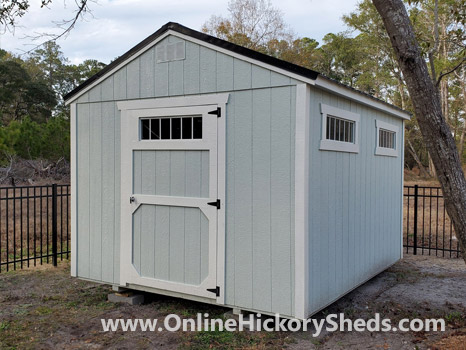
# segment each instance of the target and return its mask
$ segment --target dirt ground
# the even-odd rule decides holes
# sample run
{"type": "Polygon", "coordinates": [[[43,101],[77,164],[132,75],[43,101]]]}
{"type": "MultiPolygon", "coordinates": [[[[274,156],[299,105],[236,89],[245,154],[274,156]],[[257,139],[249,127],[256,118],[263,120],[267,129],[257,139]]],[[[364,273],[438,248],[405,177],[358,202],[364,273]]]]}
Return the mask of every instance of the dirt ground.
{"type": "Polygon", "coordinates": [[[384,318],[391,318],[393,323],[403,318],[445,318],[447,326],[446,332],[389,332],[323,332],[318,338],[313,338],[310,332],[200,332],[102,332],[100,318],[158,318],[161,323],[166,315],[175,313],[183,317],[194,317],[199,312],[208,312],[211,317],[222,317],[226,309],[178,299],[146,294],[146,304],[137,306],[106,302],[110,287],[69,277],[69,264],[63,261],[57,269],[50,266],[0,274],[0,349],[108,349],[136,349],[140,348],[175,349],[282,349],[466,349],[466,267],[461,259],[443,259],[431,257],[406,256],[403,260],[313,317],[322,318],[331,313],[343,313],[349,318],[372,318],[377,311],[384,318]]]}

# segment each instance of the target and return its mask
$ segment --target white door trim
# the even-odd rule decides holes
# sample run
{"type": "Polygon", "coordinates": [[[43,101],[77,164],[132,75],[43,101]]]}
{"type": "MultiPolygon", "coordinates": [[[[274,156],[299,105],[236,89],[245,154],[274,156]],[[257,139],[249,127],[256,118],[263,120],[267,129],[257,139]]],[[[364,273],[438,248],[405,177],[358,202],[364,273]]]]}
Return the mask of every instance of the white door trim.
{"type": "Polygon", "coordinates": [[[226,105],[228,98],[228,94],[214,94],[210,95],[128,101],[118,102],[118,107],[121,111],[121,212],[120,285],[130,284],[139,285],[210,298],[215,298],[215,294],[206,291],[207,288],[220,287],[220,295],[216,297],[216,302],[224,305],[225,233],[225,129],[226,105]],[[216,214],[216,220],[209,220],[209,233],[213,230],[217,232],[215,239],[209,239],[209,277],[193,292],[193,286],[185,284],[140,277],[135,280],[127,278],[134,275],[136,271],[131,262],[131,246],[130,235],[124,233],[131,229],[132,225],[128,212],[134,212],[141,203],[160,204],[178,206],[192,206],[197,207],[209,218],[216,214]],[[187,198],[182,198],[163,196],[148,196],[132,193],[131,186],[123,186],[124,179],[132,179],[132,165],[131,155],[137,143],[136,149],[154,149],[154,143],[158,144],[156,149],[209,149],[216,148],[217,165],[210,168],[210,178],[218,181],[210,181],[209,192],[209,199],[187,198]],[[218,107],[221,107],[221,117],[217,119],[217,126],[216,145],[212,145],[207,137],[201,140],[167,141],[158,140],[154,141],[134,141],[134,135],[138,135],[139,123],[133,121],[145,116],[166,116],[189,112],[196,115],[200,111],[204,114],[218,107]],[[210,200],[220,199],[221,203],[220,210],[206,204],[210,200]],[[135,202],[129,203],[129,196],[135,197],[135,202]],[[210,194],[216,194],[216,198],[210,198],[210,194]],[[217,256],[210,256],[211,251],[217,256]],[[142,108],[138,110],[139,102],[142,108]]]}

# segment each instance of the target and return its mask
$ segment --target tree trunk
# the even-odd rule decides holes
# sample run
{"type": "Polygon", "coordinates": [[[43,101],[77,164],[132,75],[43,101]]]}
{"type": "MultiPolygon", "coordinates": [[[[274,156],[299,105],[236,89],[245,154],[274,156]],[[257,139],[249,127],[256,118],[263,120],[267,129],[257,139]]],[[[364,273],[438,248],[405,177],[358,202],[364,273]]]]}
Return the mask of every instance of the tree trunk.
{"type": "MultiPolygon", "coordinates": [[[[459,153],[460,161],[464,160],[463,159],[464,146],[466,131],[466,117],[463,116],[463,125],[459,146],[459,153]]],[[[460,77],[460,82],[462,91],[462,95],[464,103],[464,106],[466,106],[466,84],[465,82],[466,76],[465,72],[466,70],[464,67],[462,70],[462,74],[460,77]]]]}
{"type": "Polygon", "coordinates": [[[420,170],[420,171],[425,178],[429,177],[429,174],[422,163],[417,154],[410,140],[407,137],[408,148],[408,152],[410,153],[417,164],[420,170]]]}
{"type": "Polygon", "coordinates": [[[430,78],[426,63],[422,58],[420,49],[415,37],[407,12],[402,0],[372,0],[383,21],[403,73],[414,107],[419,126],[428,150],[436,169],[437,176],[442,188],[447,211],[453,223],[460,245],[463,258],[466,264],[466,180],[463,173],[457,149],[449,127],[443,115],[439,95],[434,83],[430,78]]]}
{"type": "Polygon", "coordinates": [[[459,143],[459,153],[460,159],[462,162],[464,150],[464,146],[466,131],[466,119],[463,123],[463,127],[459,143]]]}
{"type": "Polygon", "coordinates": [[[436,171],[434,163],[431,156],[430,157],[430,153],[428,153],[429,169],[429,173],[432,178],[435,178],[436,176],[436,171]]]}

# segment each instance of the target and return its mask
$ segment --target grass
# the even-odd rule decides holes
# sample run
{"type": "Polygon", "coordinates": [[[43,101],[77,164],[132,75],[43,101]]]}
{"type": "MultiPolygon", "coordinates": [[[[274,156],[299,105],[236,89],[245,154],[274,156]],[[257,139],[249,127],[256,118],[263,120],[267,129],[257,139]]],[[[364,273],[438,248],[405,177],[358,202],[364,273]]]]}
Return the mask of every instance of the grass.
{"type": "Polygon", "coordinates": [[[212,349],[222,349],[226,350],[233,349],[281,349],[287,340],[285,334],[272,332],[270,333],[264,332],[260,333],[256,332],[227,332],[229,331],[215,329],[215,330],[187,333],[184,342],[180,347],[182,349],[191,349],[195,350],[212,349]]]}
{"type": "Polygon", "coordinates": [[[51,347],[63,348],[63,344],[78,348],[85,347],[97,347],[150,348],[159,347],[160,343],[173,344],[183,349],[204,349],[208,348],[229,349],[281,349],[289,340],[286,333],[246,332],[230,332],[217,330],[196,332],[159,333],[143,332],[102,332],[100,319],[115,318],[146,318],[163,320],[168,314],[176,314],[183,318],[190,318],[199,313],[208,313],[210,318],[221,318],[225,312],[224,308],[167,297],[151,295],[146,295],[147,303],[141,306],[132,306],[107,302],[107,294],[112,290],[107,286],[69,278],[69,261],[62,261],[57,268],[46,266],[0,274],[0,308],[2,312],[0,327],[0,349],[29,349],[51,347]]]}

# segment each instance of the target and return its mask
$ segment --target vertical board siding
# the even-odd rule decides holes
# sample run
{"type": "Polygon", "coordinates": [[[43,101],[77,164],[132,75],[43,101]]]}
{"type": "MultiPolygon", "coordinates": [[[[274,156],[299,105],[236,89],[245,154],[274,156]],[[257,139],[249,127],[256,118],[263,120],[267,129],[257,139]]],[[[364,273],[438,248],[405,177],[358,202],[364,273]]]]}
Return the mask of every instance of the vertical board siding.
{"type": "Polygon", "coordinates": [[[253,145],[252,154],[252,186],[253,190],[252,194],[253,214],[252,218],[253,222],[253,233],[252,248],[255,253],[253,257],[253,302],[256,307],[261,310],[271,310],[272,304],[272,297],[271,282],[272,278],[271,259],[271,171],[270,163],[271,157],[271,133],[263,130],[271,131],[271,91],[268,89],[253,90],[253,100],[255,101],[253,109],[252,134],[253,145]]]}
{"type": "Polygon", "coordinates": [[[234,89],[239,90],[250,89],[252,82],[252,64],[235,58],[233,64],[234,62],[234,89]]]}
{"type": "Polygon", "coordinates": [[[271,175],[271,234],[272,238],[271,247],[271,254],[273,258],[271,262],[272,276],[272,309],[276,312],[287,315],[291,313],[291,296],[292,292],[290,268],[292,255],[291,248],[291,222],[293,218],[291,199],[292,201],[291,183],[295,176],[292,170],[294,166],[294,155],[290,159],[291,141],[291,129],[292,119],[290,107],[291,95],[291,88],[277,88],[272,90],[271,111],[271,140],[271,175]]]}
{"type": "Polygon", "coordinates": [[[106,127],[102,127],[102,191],[101,195],[102,201],[101,203],[102,207],[102,255],[101,259],[102,263],[102,280],[107,281],[113,281],[114,268],[113,259],[113,249],[115,242],[115,211],[116,207],[115,202],[115,174],[113,170],[115,167],[115,151],[114,134],[116,119],[114,113],[114,107],[112,102],[104,102],[102,105],[102,125],[106,127]]]}
{"type": "Polygon", "coordinates": [[[190,42],[186,42],[185,50],[186,54],[186,59],[183,65],[183,76],[184,90],[184,94],[195,94],[199,93],[200,89],[200,50],[199,45],[194,44],[190,42]]]}
{"type": "Polygon", "coordinates": [[[159,205],[152,205],[142,204],[133,215],[133,235],[134,245],[132,261],[138,272],[144,277],[155,278],[170,281],[198,285],[208,276],[208,228],[207,219],[199,208],[192,208],[174,207],[159,205]]]}
{"type": "MultiPolygon", "coordinates": [[[[140,55],[78,99],[78,103],[109,101],[114,101],[130,99],[176,96],[204,93],[210,93],[239,90],[295,85],[298,82],[283,75],[207,48],[191,42],[186,41],[185,51],[186,59],[169,62],[156,62],[156,45],[140,55]]],[[[160,44],[170,41],[180,41],[169,36],[168,39],[164,39],[160,44]]]]}
{"type": "Polygon", "coordinates": [[[101,147],[102,138],[101,134],[102,128],[101,107],[101,103],[92,103],[90,106],[90,117],[89,121],[90,133],[90,156],[89,163],[90,177],[89,191],[90,195],[89,201],[90,213],[90,250],[91,266],[96,267],[90,270],[90,278],[100,280],[101,278],[102,234],[101,209],[102,197],[101,193],[102,187],[102,156],[101,147]]]}
{"type": "Polygon", "coordinates": [[[221,53],[217,53],[217,91],[230,91],[234,90],[233,82],[233,74],[234,70],[233,65],[233,57],[221,53]]]}
{"type": "Polygon", "coordinates": [[[140,58],[138,58],[130,62],[129,62],[126,68],[127,74],[127,98],[130,99],[141,98],[140,91],[140,71],[141,73],[140,64],[140,58]]]}
{"type": "MultiPolygon", "coordinates": [[[[186,60],[156,63],[155,47],[148,50],[78,99],[77,117],[78,173],[77,182],[78,204],[78,276],[97,279],[109,283],[118,283],[120,263],[120,114],[115,101],[121,100],[220,92],[230,92],[226,116],[227,131],[226,142],[226,230],[225,297],[229,305],[272,312],[278,310],[285,315],[293,315],[294,221],[294,129],[296,81],[279,74],[190,42],[186,42],[186,60]]],[[[134,222],[138,235],[134,253],[141,273],[164,279],[171,278],[188,283],[195,283],[208,273],[207,249],[208,243],[208,220],[203,216],[187,207],[178,213],[167,207],[146,206],[147,214],[136,216],[152,218],[146,223],[134,222]],[[173,236],[169,225],[178,225],[183,228],[183,236],[173,236]],[[178,265],[168,263],[173,259],[175,251],[184,253],[178,265]]],[[[164,195],[208,196],[208,153],[199,151],[158,151],[154,153],[145,151],[136,156],[135,163],[149,163],[148,170],[140,168],[135,180],[135,187],[142,191],[164,195]],[[170,175],[176,169],[184,169],[183,175],[175,176],[170,175]]]]}
{"type": "Polygon", "coordinates": [[[291,276],[292,262],[294,258],[293,235],[291,223],[294,219],[294,188],[292,184],[294,177],[294,139],[295,109],[295,87],[271,88],[273,89],[248,90],[232,93],[227,108],[227,188],[226,199],[226,304],[266,311],[292,315],[293,289],[291,276]]]}
{"type": "Polygon", "coordinates": [[[140,63],[140,98],[149,97],[153,97],[155,93],[155,84],[154,73],[155,65],[154,60],[155,50],[154,48],[147,51],[139,57],[140,63]]]}
{"type": "Polygon", "coordinates": [[[121,100],[126,99],[127,93],[126,85],[126,81],[127,77],[126,76],[127,72],[126,67],[123,67],[123,68],[116,72],[113,76],[113,95],[115,100],[121,100]]]}
{"type": "Polygon", "coordinates": [[[193,197],[208,198],[209,178],[209,162],[208,164],[209,151],[195,151],[156,150],[152,151],[145,150],[143,151],[134,151],[133,176],[134,182],[133,187],[134,193],[152,195],[165,195],[185,197],[193,197]]]}
{"type": "Polygon", "coordinates": [[[214,51],[204,47],[200,47],[200,93],[211,93],[216,91],[216,64],[217,53],[214,51]]]}
{"type": "Polygon", "coordinates": [[[253,280],[252,267],[252,258],[253,254],[252,245],[252,160],[251,152],[252,148],[252,90],[234,93],[236,97],[235,116],[235,186],[232,195],[236,197],[235,206],[235,215],[238,219],[235,223],[235,245],[238,249],[235,252],[235,302],[248,308],[252,308],[252,301],[253,293],[252,284],[253,280]]]}
{"type": "MultiPolygon", "coordinates": [[[[400,193],[402,184],[400,175],[402,167],[401,155],[397,157],[375,156],[376,134],[375,119],[384,121],[402,128],[401,120],[337,96],[312,88],[310,97],[310,149],[309,218],[310,235],[309,240],[310,268],[309,313],[315,312],[398,260],[401,253],[400,211],[402,200],[400,193]],[[320,111],[320,102],[360,114],[359,138],[360,150],[358,154],[319,150],[322,118],[320,111]]],[[[402,150],[401,133],[397,140],[397,148],[402,150]]]]}

